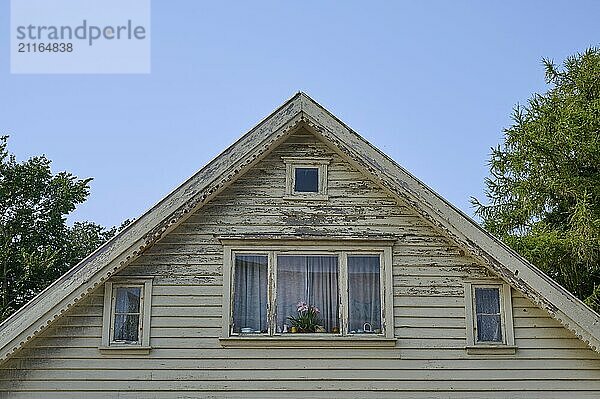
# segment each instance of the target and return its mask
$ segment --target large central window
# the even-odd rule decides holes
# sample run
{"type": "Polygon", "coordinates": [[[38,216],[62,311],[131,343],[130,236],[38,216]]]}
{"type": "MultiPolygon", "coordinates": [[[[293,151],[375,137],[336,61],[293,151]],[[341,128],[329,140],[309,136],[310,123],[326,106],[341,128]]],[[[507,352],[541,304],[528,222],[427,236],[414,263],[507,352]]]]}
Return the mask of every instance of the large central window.
{"type": "MultiPolygon", "coordinates": [[[[280,249],[259,250],[233,248],[228,251],[230,280],[229,294],[230,318],[227,332],[228,336],[264,335],[277,336],[296,334],[323,334],[364,336],[369,335],[387,335],[385,329],[385,282],[392,277],[387,275],[385,249],[346,251],[313,248],[309,251],[280,249]]],[[[390,298],[387,306],[392,307],[390,298]]]]}
{"type": "Polygon", "coordinates": [[[308,327],[296,327],[297,332],[324,332],[335,333],[339,332],[339,292],[338,287],[339,271],[338,258],[334,255],[277,255],[277,304],[276,333],[289,332],[294,323],[292,318],[296,318],[308,315],[314,314],[314,323],[307,322],[308,327]]]}

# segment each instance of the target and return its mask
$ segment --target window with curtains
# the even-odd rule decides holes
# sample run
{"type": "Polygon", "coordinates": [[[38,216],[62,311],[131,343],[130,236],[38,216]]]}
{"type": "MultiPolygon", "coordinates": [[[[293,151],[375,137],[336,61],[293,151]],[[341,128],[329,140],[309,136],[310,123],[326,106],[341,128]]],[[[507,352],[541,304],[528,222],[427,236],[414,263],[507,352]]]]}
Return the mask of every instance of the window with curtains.
{"type": "Polygon", "coordinates": [[[500,307],[500,287],[474,287],[474,299],[477,337],[476,338],[477,342],[503,342],[502,325],[500,307]]]}
{"type": "Polygon", "coordinates": [[[149,348],[150,328],[151,296],[152,278],[122,279],[116,278],[105,283],[102,348],[106,349],[115,348],[149,348]]]}
{"type": "Polygon", "coordinates": [[[234,250],[231,253],[230,278],[230,306],[231,316],[227,333],[231,335],[268,335],[275,336],[295,334],[323,334],[363,336],[385,334],[385,260],[384,251],[339,251],[317,250],[296,252],[287,250],[234,250]]]}
{"type": "Polygon", "coordinates": [[[467,352],[479,353],[476,348],[505,347],[514,347],[514,340],[512,314],[511,287],[503,283],[489,283],[476,281],[465,283],[465,298],[467,322],[467,352]]]}
{"type": "Polygon", "coordinates": [[[235,275],[233,291],[235,294],[235,299],[233,303],[233,320],[232,329],[234,333],[267,333],[268,319],[267,315],[268,309],[268,283],[267,279],[268,273],[268,257],[264,255],[240,254],[235,257],[235,275]]]}

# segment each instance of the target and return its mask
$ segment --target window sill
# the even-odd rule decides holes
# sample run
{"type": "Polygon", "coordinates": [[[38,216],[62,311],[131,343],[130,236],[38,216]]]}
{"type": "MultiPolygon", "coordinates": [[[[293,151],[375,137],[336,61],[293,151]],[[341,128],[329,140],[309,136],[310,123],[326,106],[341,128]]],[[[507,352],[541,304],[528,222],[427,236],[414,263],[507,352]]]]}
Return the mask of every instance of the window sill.
{"type": "Polygon", "coordinates": [[[513,345],[473,345],[465,347],[467,354],[480,354],[499,355],[516,354],[517,347],[513,345]]]}
{"type": "Polygon", "coordinates": [[[325,194],[302,194],[297,193],[293,194],[288,194],[283,197],[284,200],[288,200],[301,201],[306,200],[323,201],[327,201],[329,197],[325,194]]]}
{"type": "Polygon", "coordinates": [[[151,346],[142,346],[132,345],[128,346],[124,345],[117,345],[113,346],[99,346],[98,348],[101,353],[122,354],[148,354],[152,348],[151,346]]]}
{"type": "Polygon", "coordinates": [[[396,346],[396,338],[388,338],[381,336],[369,337],[363,336],[359,337],[351,336],[328,336],[304,334],[293,334],[295,335],[277,336],[239,336],[220,338],[220,342],[223,347],[240,348],[254,348],[258,347],[287,348],[328,348],[332,347],[353,348],[390,348],[396,346]]]}

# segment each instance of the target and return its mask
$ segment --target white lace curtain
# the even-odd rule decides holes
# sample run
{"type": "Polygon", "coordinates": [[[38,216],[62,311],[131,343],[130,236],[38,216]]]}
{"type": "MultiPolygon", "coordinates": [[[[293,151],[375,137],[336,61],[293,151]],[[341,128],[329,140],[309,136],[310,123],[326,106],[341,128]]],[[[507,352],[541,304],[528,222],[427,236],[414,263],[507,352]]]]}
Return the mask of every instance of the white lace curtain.
{"type": "Polygon", "coordinates": [[[267,283],[268,259],[266,255],[237,255],[235,259],[234,282],[233,321],[233,332],[238,333],[264,333],[268,331],[267,312],[267,283]]]}
{"type": "MultiPolygon", "coordinates": [[[[325,332],[331,333],[339,331],[339,296],[338,281],[339,271],[338,257],[334,255],[277,255],[277,287],[276,332],[282,333],[286,324],[290,328],[291,323],[288,317],[298,317],[297,305],[300,301],[319,308],[319,317],[325,332]]],[[[233,333],[266,333],[268,329],[268,298],[267,294],[268,280],[268,257],[264,255],[252,255],[240,254],[235,257],[233,312],[233,333]]],[[[380,266],[379,256],[369,255],[348,255],[349,330],[351,333],[374,332],[381,329],[381,311],[380,266]]]]}
{"type": "Polygon", "coordinates": [[[475,288],[476,315],[477,317],[477,340],[480,342],[502,342],[502,334],[500,308],[500,303],[499,288],[475,288]]]}
{"type": "Polygon", "coordinates": [[[117,287],[115,295],[114,326],[113,341],[136,342],[139,340],[139,329],[140,309],[141,287],[117,287]]]}
{"type": "Polygon", "coordinates": [[[348,270],[349,324],[348,328],[351,333],[374,332],[381,329],[381,302],[380,279],[380,261],[379,256],[368,255],[362,256],[352,255],[348,257],[348,270]]]}
{"type": "Polygon", "coordinates": [[[284,323],[290,326],[289,316],[298,316],[297,307],[298,302],[305,302],[309,305],[315,306],[320,310],[319,317],[326,332],[332,332],[334,327],[339,328],[338,306],[338,261],[337,256],[312,256],[278,255],[277,260],[277,331],[283,330],[284,323]]]}

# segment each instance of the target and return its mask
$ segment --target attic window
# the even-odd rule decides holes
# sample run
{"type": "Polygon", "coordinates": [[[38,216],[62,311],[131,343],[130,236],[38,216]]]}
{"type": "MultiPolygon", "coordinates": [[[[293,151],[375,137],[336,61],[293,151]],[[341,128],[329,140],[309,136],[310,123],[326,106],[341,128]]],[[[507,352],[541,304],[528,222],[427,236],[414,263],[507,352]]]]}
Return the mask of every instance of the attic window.
{"type": "Polygon", "coordinates": [[[319,169],[316,167],[294,167],[294,193],[308,193],[310,192],[315,193],[319,193],[319,169]]]}
{"type": "Polygon", "coordinates": [[[151,300],[151,292],[152,282],[151,278],[137,278],[135,279],[115,279],[105,283],[103,324],[102,345],[99,349],[149,349],[151,300]]]}
{"type": "Polygon", "coordinates": [[[474,287],[475,323],[475,327],[477,334],[476,341],[479,343],[486,342],[503,343],[502,322],[502,315],[500,309],[501,305],[500,296],[500,287],[474,287]]]}
{"type": "Polygon", "coordinates": [[[465,295],[467,335],[467,353],[499,353],[506,354],[515,352],[512,313],[511,287],[503,283],[477,281],[465,283],[465,295]]]}
{"type": "Polygon", "coordinates": [[[311,157],[303,158],[291,158],[287,157],[283,159],[286,166],[286,184],[285,199],[302,199],[327,200],[327,167],[330,161],[328,158],[315,158],[311,157]]]}
{"type": "Polygon", "coordinates": [[[142,292],[143,290],[141,286],[116,286],[113,291],[114,315],[111,325],[113,332],[112,341],[122,343],[135,343],[139,342],[141,326],[140,320],[141,312],[142,292]]]}

